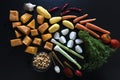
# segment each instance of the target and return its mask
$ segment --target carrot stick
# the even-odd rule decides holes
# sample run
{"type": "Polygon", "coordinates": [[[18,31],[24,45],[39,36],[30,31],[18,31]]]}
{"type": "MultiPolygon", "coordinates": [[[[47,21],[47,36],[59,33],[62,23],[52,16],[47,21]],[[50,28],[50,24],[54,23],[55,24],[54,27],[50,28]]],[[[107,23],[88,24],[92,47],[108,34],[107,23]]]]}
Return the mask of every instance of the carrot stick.
{"type": "Polygon", "coordinates": [[[90,22],[92,22],[96,20],[96,18],[92,18],[94,19],[90,19],[82,20],[78,23],[83,24],[90,22]]]}
{"type": "Polygon", "coordinates": [[[76,23],[85,18],[89,15],[87,14],[85,14],[81,16],[74,19],[73,22],[76,23]]]}
{"type": "Polygon", "coordinates": [[[101,38],[100,37],[98,34],[84,26],[78,23],[75,25],[75,28],[87,31],[93,36],[97,38],[101,38]]]}
{"type": "Polygon", "coordinates": [[[106,30],[95,25],[91,23],[86,23],[86,25],[85,26],[90,29],[98,31],[106,34],[110,34],[110,32],[106,30]]]}
{"type": "Polygon", "coordinates": [[[68,19],[77,18],[77,16],[73,15],[65,15],[67,16],[62,16],[63,21],[64,20],[68,19]]]}

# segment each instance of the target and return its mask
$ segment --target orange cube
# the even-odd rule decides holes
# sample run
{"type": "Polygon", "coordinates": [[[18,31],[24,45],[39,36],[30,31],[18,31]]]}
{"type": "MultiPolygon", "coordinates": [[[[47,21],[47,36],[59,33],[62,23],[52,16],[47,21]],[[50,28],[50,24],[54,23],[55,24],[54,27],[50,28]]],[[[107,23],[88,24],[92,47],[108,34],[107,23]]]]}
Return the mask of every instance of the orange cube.
{"type": "Polygon", "coordinates": [[[33,44],[37,45],[41,45],[42,39],[40,38],[34,38],[33,43],[33,44]]]}
{"type": "Polygon", "coordinates": [[[32,31],[31,29],[31,35],[33,36],[37,36],[39,34],[37,29],[33,29],[32,31]]]}
{"type": "Polygon", "coordinates": [[[29,36],[27,36],[23,39],[23,43],[27,46],[29,46],[31,44],[32,40],[29,36]]]}
{"type": "Polygon", "coordinates": [[[44,23],[38,27],[38,30],[41,32],[39,33],[44,33],[48,28],[49,27],[48,23],[44,23]]]}
{"type": "Polygon", "coordinates": [[[10,12],[9,17],[10,21],[19,21],[19,12],[16,10],[10,10],[10,12]]]}
{"type": "Polygon", "coordinates": [[[22,18],[20,18],[23,23],[27,23],[30,19],[32,16],[31,14],[27,13],[24,14],[20,17],[22,18]]]}
{"type": "Polygon", "coordinates": [[[13,47],[22,45],[22,43],[21,39],[13,39],[11,40],[10,40],[12,48],[13,47]]]}
{"type": "Polygon", "coordinates": [[[21,22],[12,22],[12,27],[14,28],[21,25],[21,22]]]}
{"type": "Polygon", "coordinates": [[[49,42],[46,42],[44,48],[51,51],[53,47],[53,44],[49,42]]]}
{"type": "Polygon", "coordinates": [[[37,47],[29,46],[28,46],[25,51],[27,53],[32,54],[36,54],[38,49],[37,47]]]}

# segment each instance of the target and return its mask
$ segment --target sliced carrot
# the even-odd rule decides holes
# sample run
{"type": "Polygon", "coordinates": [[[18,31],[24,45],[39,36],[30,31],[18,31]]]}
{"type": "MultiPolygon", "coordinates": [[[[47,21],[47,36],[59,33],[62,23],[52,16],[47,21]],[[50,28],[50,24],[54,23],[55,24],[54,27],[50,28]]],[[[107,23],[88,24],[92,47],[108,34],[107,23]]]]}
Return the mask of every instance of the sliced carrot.
{"type": "Polygon", "coordinates": [[[98,31],[106,34],[110,34],[110,31],[108,31],[95,25],[91,23],[86,23],[86,25],[85,26],[90,29],[98,31]]]}
{"type": "Polygon", "coordinates": [[[90,19],[82,20],[78,23],[83,24],[90,22],[92,22],[96,20],[96,18],[92,18],[94,19],[90,19]]]}
{"type": "Polygon", "coordinates": [[[100,37],[98,34],[84,26],[78,23],[75,25],[75,28],[82,30],[88,31],[91,35],[97,38],[101,38],[100,37]]]}
{"type": "Polygon", "coordinates": [[[73,22],[76,23],[85,18],[89,15],[87,14],[85,14],[81,16],[74,19],[73,22]]]}
{"type": "Polygon", "coordinates": [[[67,16],[62,16],[62,20],[71,19],[77,18],[77,16],[73,15],[65,15],[67,16]]]}

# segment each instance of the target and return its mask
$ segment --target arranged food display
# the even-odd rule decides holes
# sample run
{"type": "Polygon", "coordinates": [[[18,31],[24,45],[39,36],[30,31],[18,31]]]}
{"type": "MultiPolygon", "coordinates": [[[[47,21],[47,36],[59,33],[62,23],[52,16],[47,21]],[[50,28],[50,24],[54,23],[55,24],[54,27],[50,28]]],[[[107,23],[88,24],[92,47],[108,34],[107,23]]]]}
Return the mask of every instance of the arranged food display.
{"type": "Polygon", "coordinates": [[[92,22],[96,21],[96,18],[87,19],[87,18],[89,14],[82,14],[82,15],[80,13],[83,10],[76,7],[73,7],[69,8],[69,3],[63,4],[62,8],[58,7],[54,7],[50,9],[47,9],[41,6],[38,6],[31,3],[25,3],[23,8],[24,12],[21,16],[19,10],[10,10],[9,17],[9,19],[12,24],[12,28],[14,29],[15,37],[10,40],[11,46],[14,47],[23,45],[26,46],[25,53],[27,53],[31,55],[33,55],[33,66],[36,70],[41,72],[43,71],[47,71],[48,68],[52,65],[51,62],[53,62],[54,67],[54,71],[58,74],[62,72],[69,78],[73,77],[75,75],[79,77],[83,75],[82,71],[91,71],[100,67],[104,64],[107,60],[115,51],[117,49],[120,47],[120,43],[118,39],[114,39],[109,35],[111,34],[109,30],[103,29],[103,27],[100,27],[92,23],[92,22]],[[59,9],[62,12],[57,16],[53,16],[53,13],[56,13],[59,9]],[[74,15],[74,13],[78,13],[80,14],[80,15],[74,15]]]}

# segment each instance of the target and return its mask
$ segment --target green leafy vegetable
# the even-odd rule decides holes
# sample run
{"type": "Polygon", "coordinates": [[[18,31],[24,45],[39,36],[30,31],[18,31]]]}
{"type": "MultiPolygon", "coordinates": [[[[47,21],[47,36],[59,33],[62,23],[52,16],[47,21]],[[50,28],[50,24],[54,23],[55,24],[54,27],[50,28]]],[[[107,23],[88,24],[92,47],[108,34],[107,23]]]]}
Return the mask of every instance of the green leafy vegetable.
{"type": "Polygon", "coordinates": [[[83,45],[85,53],[85,63],[83,65],[83,70],[90,71],[100,67],[101,66],[106,62],[107,62],[108,57],[111,55],[114,50],[114,49],[111,48],[107,45],[103,44],[100,40],[95,38],[90,35],[89,34],[87,31],[84,31],[80,30],[78,34],[81,39],[82,39],[84,43],[84,47],[83,45]]]}

